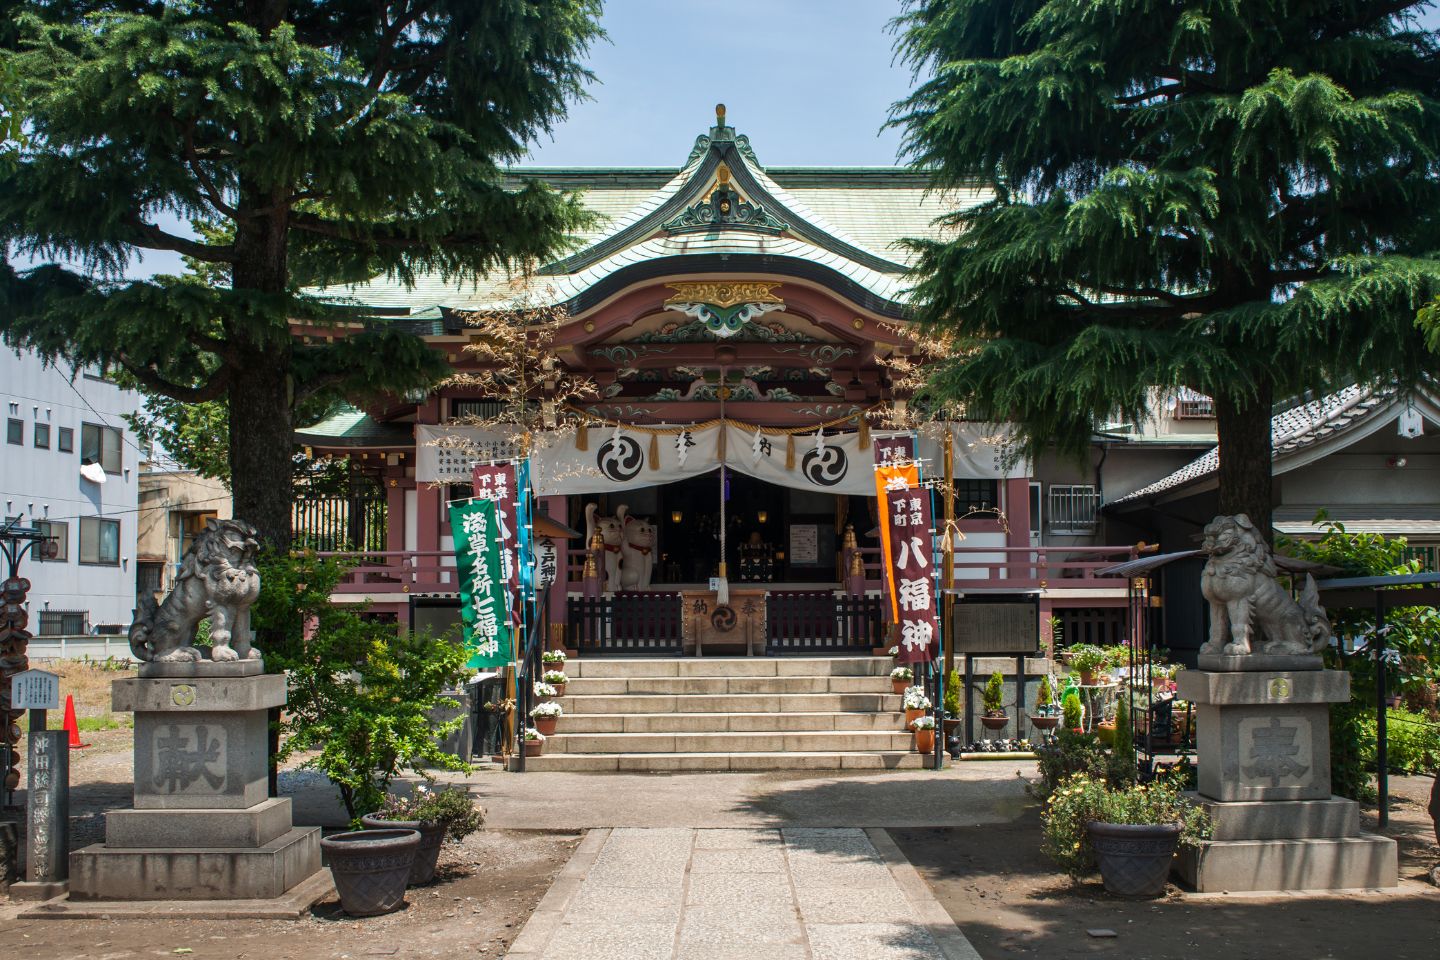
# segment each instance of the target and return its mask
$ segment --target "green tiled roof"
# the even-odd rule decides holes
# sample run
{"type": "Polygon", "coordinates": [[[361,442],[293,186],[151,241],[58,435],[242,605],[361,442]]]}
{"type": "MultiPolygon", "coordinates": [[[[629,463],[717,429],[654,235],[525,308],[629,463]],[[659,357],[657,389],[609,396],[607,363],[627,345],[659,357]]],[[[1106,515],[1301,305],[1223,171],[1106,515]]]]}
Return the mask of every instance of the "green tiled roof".
{"type": "Polygon", "coordinates": [[[296,441],[303,445],[345,447],[408,447],[414,444],[413,425],[406,423],[385,423],[376,420],[362,410],[346,405],[330,417],[313,425],[296,431],[296,441]]]}
{"type": "MultiPolygon", "coordinates": [[[[568,254],[544,268],[541,298],[578,311],[636,278],[687,272],[686,258],[694,259],[689,272],[740,271],[751,256],[767,258],[759,271],[820,279],[840,286],[856,301],[887,315],[903,315],[909,253],[900,246],[902,239],[939,237],[938,217],[985,201],[983,190],[931,191],[925,173],[898,167],[759,167],[741,152],[732,128],[711,128],[712,142],[683,169],[656,167],[606,168],[517,168],[511,172],[516,184],[523,178],[539,178],[560,189],[575,190],[601,220],[568,254]],[[729,165],[737,189],[788,225],[784,234],[769,237],[738,227],[669,235],[662,225],[686,206],[702,200],[720,162],[729,165]],[[637,276],[636,268],[662,258],[666,267],[637,276]]],[[[415,331],[441,333],[437,311],[486,309],[514,298],[509,276],[494,274],[473,281],[421,276],[411,288],[382,277],[364,284],[313,291],[337,301],[401,312],[410,320],[423,310],[431,323],[415,331]]]]}

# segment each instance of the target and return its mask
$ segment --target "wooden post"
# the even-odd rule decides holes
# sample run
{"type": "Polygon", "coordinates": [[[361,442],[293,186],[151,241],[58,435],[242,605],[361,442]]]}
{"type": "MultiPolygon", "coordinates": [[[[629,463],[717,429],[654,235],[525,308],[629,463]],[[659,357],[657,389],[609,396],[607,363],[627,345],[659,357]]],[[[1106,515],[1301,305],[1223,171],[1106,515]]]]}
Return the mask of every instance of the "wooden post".
{"type": "Polygon", "coordinates": [[[944,483],[943,506],[944,530],[942,587],[944,588],[941,610],[942,615],[941,635],[950,639],[944,644],[944,680],[948,683],[955,664],[954,652],[955,642],[953,623],[954,589],[954,548],[952,527],[955,515],[953,463],[953,431],[947,427],[943,445],[943,473],[944,483]]]}

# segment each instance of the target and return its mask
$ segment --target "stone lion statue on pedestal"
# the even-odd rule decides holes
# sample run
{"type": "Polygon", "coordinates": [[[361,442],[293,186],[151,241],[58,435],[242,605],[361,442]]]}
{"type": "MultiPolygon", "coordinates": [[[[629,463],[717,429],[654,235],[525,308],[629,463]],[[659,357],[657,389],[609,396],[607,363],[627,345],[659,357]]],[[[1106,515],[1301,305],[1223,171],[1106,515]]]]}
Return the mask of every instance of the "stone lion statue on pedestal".
{"type": "Polygon", "coordinates": [[[1208,642],[1200,648],[1202,654],[1233,656],[1258,654],[1289,656],[1316,654],[1330,644],[1331,628],[1312,576],[1308,575],[1298,604],[1277,580],[1277,569],[1269,547],[1246,514],[1231,516],[1218,516],[1204,528],[1205,539],[1202,550],[1209,558],[1201,576],[1202,593],[1210,605],[1211,623],[1208,642]]]}
{"type": "Polygon", "coordinates": [[[258,596],[261,582],[254,560],[259,546],[256,529],[241,520],[210,520],[183,556],[180,573],[170,594],[158,606],[152,596],[142,596],[128,636],[132,653],[141,661],[190,662],[202,660],[201,652],[194,647],[198,622],[208,617],[210,622],[211,660],[222,662],[260,658],[260,652],[252,647],[249,609],[258,596]]]}

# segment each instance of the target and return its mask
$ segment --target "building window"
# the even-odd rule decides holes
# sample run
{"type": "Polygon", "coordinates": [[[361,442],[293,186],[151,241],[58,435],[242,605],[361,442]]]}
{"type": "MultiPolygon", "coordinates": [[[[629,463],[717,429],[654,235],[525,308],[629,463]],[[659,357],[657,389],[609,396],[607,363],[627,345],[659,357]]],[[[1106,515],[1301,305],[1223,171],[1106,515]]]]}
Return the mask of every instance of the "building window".
{"type": "Polygon", "coordinates": [[[68,562],[68,523],[51,521],[35,521],[34,526],[47,536],[55,544],[57,552],[54,557],[46,557],[40,552],[39,547],[32,549],[31,556],[37,561],[60,562],[68,562]]]}
{"type": "Polygon", "coordinates": [[[72,453],[74,448],[74,433],[73,428],[65,427],[58,428],[57,443],[57,450],[62,453],[72,453]]]}
{"type": "Polygon", "coordinates": [[[87,423],[82,425],[81,446],[82,463],[98,463],[107,474],[120,474],[122,467],[121,449],[122,435],[118,428],[87,423]]]}
{"type": "Polygon", "coordinates": [[[1174,418],[1178,420],[1215,419],[1214,401],[1210,397],[1186,388],[1182,388],[1176,399],[1174,418]]]}
{"type": "Polygon", "coordinates": [[[49,424],[39,423],[34,423],[33,444],[36,448],[49,449],[51,444],[51,428],[49,424]]]}
{"type": "Polygon", "coordinates": [[[1097,515],[1100,504],[1100,494],[1093,485],[1073,485],[1051,484],[1049,490],[1048,530],[1052,534],[1093,534],[1097,528],[1097,515]]]}
{"type": "Polygon", "coordinates": [[[96,517],[81,518],[79,529],[79,562],[84,564],[119,566],[120,521],[96,517]]]}
{"type": "Polygon", "coordinates": [[[7,422],[7,443],[15,445],[23,445],[24,441],[24,421],[16,418],[9,418],[7,422]]]}
{"type": "Polygon", "coordinates": [[[46,610],[39,612],[39,636],[82,636],[89,633],[88,611],[46,610]]]}
{"type": "Polygon", "coordinates": [[[999,506],[999,484],[997,480],[970,479],[957,478],[954,482],[957,512],[962,513],[972,509],[993,509],[999,506]]]}
{"type": "Polygon", "coordinates": [[[139,562],[137,566],[137,593],[140,597],[157,595],[163,590],[163,572],[164,564],[155,562],[139,562]]]}

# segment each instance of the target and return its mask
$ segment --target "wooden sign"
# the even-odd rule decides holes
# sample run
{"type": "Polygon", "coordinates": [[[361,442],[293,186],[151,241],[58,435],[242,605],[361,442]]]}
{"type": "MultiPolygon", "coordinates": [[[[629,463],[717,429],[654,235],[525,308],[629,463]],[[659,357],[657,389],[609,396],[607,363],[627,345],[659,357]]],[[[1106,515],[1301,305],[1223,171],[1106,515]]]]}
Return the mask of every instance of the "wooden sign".
{"type": "Polygon", "coordinates": [[[51,710],[59,710],[59,678],[57,674],[37,669],[32,669],[15,674],[11,679],[12,687],[11,703],[14,710],[36,709],[51,710]]]}
{"type": "Polygon", "coordinates": [[[953,645],[956,652],[976,654],[1030,654],[1039,650],[1039,614],[1037,601],[1021,599],[982,600],[966,597],[956,603],[954,609],[953,645]]]}

